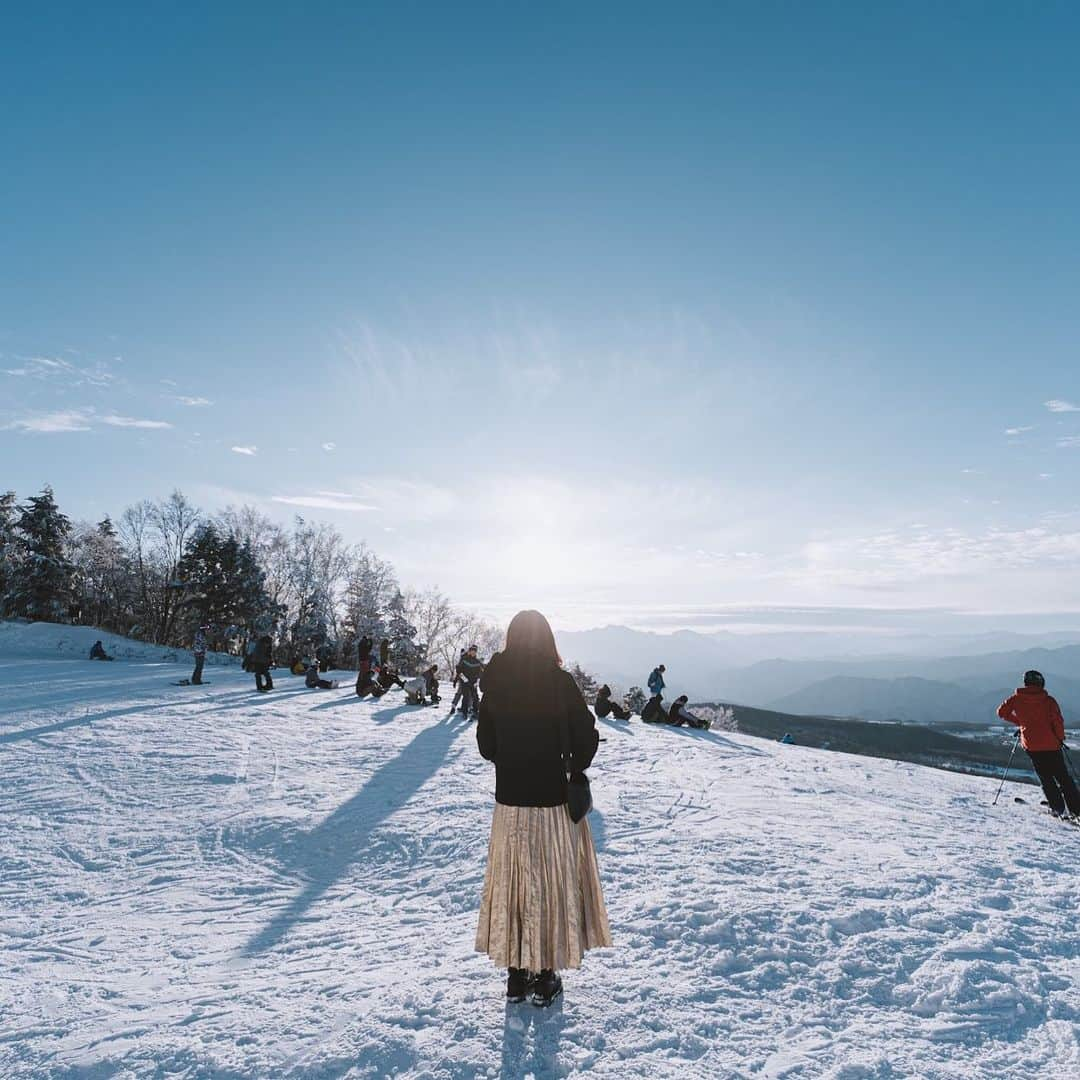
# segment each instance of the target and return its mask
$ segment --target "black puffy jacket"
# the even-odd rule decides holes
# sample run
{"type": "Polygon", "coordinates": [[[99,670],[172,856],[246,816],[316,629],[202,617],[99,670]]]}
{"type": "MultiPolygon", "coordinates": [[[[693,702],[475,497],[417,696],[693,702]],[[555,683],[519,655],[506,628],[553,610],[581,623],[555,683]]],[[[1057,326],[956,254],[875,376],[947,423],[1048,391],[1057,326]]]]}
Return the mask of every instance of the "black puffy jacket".
{"type": "Polygon", "coordinates": [[[526,806],[558,806],[566,802],[566,767],[563,760],[561,722],[566,717],[569,743],[570,772],[584,771],[592,761],[599,743],[594,718],[572,677],[550,660],[529,652],[513,653],[496,654],[488,664],[481,680],[482,697],[476,737],[481,755],[496,765],[496,801],[505,805],[526,806]]]}

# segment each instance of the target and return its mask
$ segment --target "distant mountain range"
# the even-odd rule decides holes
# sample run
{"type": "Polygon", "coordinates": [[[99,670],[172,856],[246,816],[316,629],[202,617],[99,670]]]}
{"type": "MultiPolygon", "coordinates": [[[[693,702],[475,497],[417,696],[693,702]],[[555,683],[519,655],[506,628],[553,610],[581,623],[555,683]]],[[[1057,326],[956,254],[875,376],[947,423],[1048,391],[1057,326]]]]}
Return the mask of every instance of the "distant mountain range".
{"type": "Polygon", "coordinates": [[[1080,632],[1029,636],[1007,633],[964,638],[905,637],[865,643],[865,650],[890,648],[875,655],[853,655],[851,635],[823,633],[748,634],[702,634],[686,630],[665,636],[616,626],[589,631],[559,633],[558,642],[563,655],[621,690],[645,684],[649,671],[663,661],[670,697],[683,692],[695,700],[724,700],[791,713],[854,717],[944,726],[998,724],[995,707],[1021,682],[1023,671],[1033,667],[1044,673],[1068,720],[1080,717],[1080,632]]]}

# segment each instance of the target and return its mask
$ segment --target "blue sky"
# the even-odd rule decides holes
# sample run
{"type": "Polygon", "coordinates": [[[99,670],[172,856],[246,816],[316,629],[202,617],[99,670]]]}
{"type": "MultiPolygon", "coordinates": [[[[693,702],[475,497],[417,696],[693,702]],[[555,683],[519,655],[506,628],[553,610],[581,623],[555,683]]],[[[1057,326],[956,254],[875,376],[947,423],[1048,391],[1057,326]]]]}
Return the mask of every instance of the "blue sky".
{"type": "Polygon", "coordinates": [[[1074,59],[1080,13],[1068,4],[508,4],[488,5],[106,5],[6,12],[0,43],[0,430],[1,485],[26,494],[49,481],[72,516],[94,518],[178,486],[207,508],[250,500],[275,515],[323,517],[395,561],[406,581],[435,585],[493,615],[538,604],[563,624],[710,625],[714,613],[761,607],[925,609],[1010,613],[1080,611],[1080,357],[1078,353],[1080,102],[1074,59]]]}

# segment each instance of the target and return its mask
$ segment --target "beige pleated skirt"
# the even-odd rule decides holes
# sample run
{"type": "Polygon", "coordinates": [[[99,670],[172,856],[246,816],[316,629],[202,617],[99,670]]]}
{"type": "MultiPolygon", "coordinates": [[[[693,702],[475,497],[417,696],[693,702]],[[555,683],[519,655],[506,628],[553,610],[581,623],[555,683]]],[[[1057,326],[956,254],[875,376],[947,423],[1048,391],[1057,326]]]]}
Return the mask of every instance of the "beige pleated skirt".
{"type": "Polygon", "coordinates": [[[612,945],[588,817],[576,824],[571,821],[567,807],[516,807],[496,803],[494,813],[475,950],[486,953],[500,967],[523,968],[533,972],[579,968],[585,950],[612,945]]]}

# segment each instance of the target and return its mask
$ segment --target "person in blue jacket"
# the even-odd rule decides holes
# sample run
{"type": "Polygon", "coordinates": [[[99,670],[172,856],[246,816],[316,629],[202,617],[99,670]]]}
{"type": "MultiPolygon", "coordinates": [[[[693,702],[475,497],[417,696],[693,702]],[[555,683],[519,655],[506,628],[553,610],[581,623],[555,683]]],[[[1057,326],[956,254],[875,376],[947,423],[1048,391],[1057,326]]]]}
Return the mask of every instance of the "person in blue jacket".
{"type": "Polygon", "coordinates": [[[647,681],[648,688],[652,696],[642,711],[642,720],[648,722],[661,722],[666,719],[662,703],[663,691],[666,685],[663,676],[666,669],[665,664],[659,664],[650,674],[647,681]]]}

